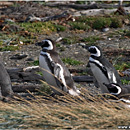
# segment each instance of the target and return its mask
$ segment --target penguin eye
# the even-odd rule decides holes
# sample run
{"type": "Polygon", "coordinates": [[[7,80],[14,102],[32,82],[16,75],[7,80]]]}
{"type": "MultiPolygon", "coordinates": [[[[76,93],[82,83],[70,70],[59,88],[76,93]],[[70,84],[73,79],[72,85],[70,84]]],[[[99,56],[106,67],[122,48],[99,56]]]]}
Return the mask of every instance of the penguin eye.
{"type": "Polygon", "coordinates": [[[96,54],[97,52],[95,48],[90,48],[90,52],[96,54]]]}
{"type": "Polygon", "coordinates": [[[118,92],[118,89],[114,86],[111,88],[107,88],[111,91],[109,92],[116,93],[118,92]]]}
{"type": "Polygon", "coordinates": [[[49,43],[46,41],[45,40],[43,47],[49,47],[49,43]]]}

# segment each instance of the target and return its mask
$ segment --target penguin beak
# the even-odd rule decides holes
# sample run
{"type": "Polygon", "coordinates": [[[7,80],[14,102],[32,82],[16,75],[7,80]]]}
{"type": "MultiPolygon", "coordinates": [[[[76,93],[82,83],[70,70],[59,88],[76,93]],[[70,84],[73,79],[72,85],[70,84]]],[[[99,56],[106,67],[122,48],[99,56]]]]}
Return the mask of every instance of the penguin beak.
{"type": "Polygon", "coordinates": [[[103,83],[103,86],[104,84],[107,88],[109,85],[110,84],[103,83]]]}
{"type": "Polygon", "coordinates": [[[81,47],[86,48],[84,49],[88,50],[90,46],[89,45],[85,45],[81,47]]]}
{"type": "Polygon", "coordinates": [[[113,88],[113,86],[109,84],[103,83],[103,86],[104,84],[107,88],[111,89],[109,88],[113,88]]]}
{"type": "Polygon", "coordinates": [[[45,43],[43,42],[38,42],[34,44],[37,46],[41,46],[45,43]]]}

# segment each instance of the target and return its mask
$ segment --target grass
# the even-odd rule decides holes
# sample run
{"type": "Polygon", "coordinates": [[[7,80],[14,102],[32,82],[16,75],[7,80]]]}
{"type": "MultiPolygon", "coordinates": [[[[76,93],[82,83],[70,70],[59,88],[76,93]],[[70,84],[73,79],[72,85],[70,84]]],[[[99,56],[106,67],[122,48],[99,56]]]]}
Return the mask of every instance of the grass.
{"type": "Polygon", "coordinates": [[[14,51],[19,49],[19,47],[17,46],[13,46],[9,45],[11,46],[4,46],[0,47],[0,51],[14,51]]]}
{"type": "Polygon", "coordinates": [[[98,17],[94,16],[96,17],[81,16],[76,18],[77,19],[76,21],[72,23],[72,22],[69,23],[72,29],[87,30],[96,29],[100,30],[100,29],[108,27],[113,28],[117,28],[122,27],[123,23],[122,21],[124,20],[122,19],[129,18],[128,16],[124,17],[115,15],[111,15],[110,17],[106,16],[96,16],[98,17]]]}
{"type": "Polygon", "coordinates": [[[129,85],[130,85],[130,81],[125,79],[121,79],[122,84],[129,85]]]}
{"type": "Polygon", "coordinates": [[[86,37],[80,40],[83,42],[88,42],[86,43],[91,45],[94,44],[92,45],[97,44],[95,42],[99,40],[100,40],[102,39],[98,36],[88,36],[90,37],[86,37]]]}
{"type": "Polygon", "coordinates": [[[54,26],[55,25],[50,22],[32,22],[34,23],[28,22],[22,22],[24,23],[19,23],[20,26],[29,32],[34,33],[45,34],[49,34],[57,30],[56,29],[54,26]]]}
{"type": "Polygon", "coordinates": [[[74,66],[78,65],[83,64],[83,63],[74,59],[70,58],[63,58],[62,61],[66,64],[74,66]]]}
{"type": "Polygon", "coordinates": [[[39,60],[36,60],[32,62],[29,62],[29,65],[35,66],[39,66],[39,60]]]}
{"type": "Polygon", "coordinates": [[[126,63],[118,63],[114,66],[116,69],[117,70],[123,71],[130,68],[130,63],[128,62],[124,62],[126,63]]]}
{"type": "Polygon", "coordinates": [[[80,22],[69,22],[69,24],[71,27],[71,29],[76,30],[76,29],[79,30],[89,31],[91,28],[90,26],[84,23],[80,22]]]}
{"type": "Polygon", "coordinates": [[[76,37],[66,37],[62,39],[64,45],[65,44],[67,45],[74,44],[78,41],[78,38],[76,37]]]}
{"type": "Polygon", "coordinates": [[[109,100],[105,99],[101,96],[97,96],[93,97],[87,90],[83,89],[82,95],[84,95],[84,99],[83,97],[78,97],[78,98],[67,95],[55,98],[48,96],[50,95],[42,96],[34,96],[35,99],[33,99],[29,101],[22,98],[21,101],[15,101],[12,103],[6,103],[0,102],[1,107],[0,108],[1,129],[12,129],[16,128],[21,129],[116,129],[119,127],[117,126],[125,125],[129,125],[130,123],[130,116],[129,118],[130,109],[123,107],[123,102],[121,107],[118,103],[107,101],[109,100]],[[92,100],[94,102],[92,102],[88,100],[92,100]]]}

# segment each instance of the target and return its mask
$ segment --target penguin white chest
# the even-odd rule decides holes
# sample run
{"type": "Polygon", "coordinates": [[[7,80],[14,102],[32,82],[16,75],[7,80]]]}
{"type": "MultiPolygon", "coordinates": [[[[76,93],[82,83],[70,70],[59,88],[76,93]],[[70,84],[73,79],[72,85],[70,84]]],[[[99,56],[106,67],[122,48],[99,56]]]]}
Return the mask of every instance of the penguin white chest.
{"type": "Polygon", "coordinates": [[[46,58],[42,55],[40,55],[39,58],[39,64],[42,70],[43,76],[47,83],[56,87],[57,87],[57,85],[55,79],[55,78],[52,73],[47,63],[46,58]]]}

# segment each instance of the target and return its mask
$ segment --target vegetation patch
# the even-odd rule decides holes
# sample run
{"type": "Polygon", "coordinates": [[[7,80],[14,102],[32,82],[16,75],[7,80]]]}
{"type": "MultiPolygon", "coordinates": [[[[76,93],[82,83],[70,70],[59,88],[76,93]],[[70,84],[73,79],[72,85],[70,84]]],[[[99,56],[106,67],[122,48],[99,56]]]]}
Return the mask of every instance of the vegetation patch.
{"type": "Polygon", "coordinates": [[[77,29],[78,30],[82,30],[87,31],[91,29],[92,28],[88,25],[84,23],[80,22],[69,22],[69,24],[71,27],[71,29],[76,30],[77,29]]]}
{"type": "Polygon", "coordinates": [[[28,22],[22,22],[24,23],[19,23],[20,26],[29,32],[43,34],[49,34],[56,31],[56,28],[55,28],[53,23],[51,22],[32,22],[34,23],[28,22]]]}
{"type": "Polygon", "coordinates": [[[34,66],[38,66],[39,64],[39,60],[36,60],[32,62],[27,63],[30,65],[34,66]]]}
{"type": "Polygon", "coordinates": [[[0,51],[14,51],[19,49],[19,47],[18,46],[14,46],[10,45],[11,46],[4,46],[0,47],[0,51]]]}
{"type": "Polygon", "coordinates": [[[102,39],[103,38],[101,38],[98,36],[88,36],[90,37],[86,37],[80,40],[83,42],[86,42],[91,45],[93,44],[97,45],[96,44],[95,42],[102,39]]]}
{"type": "Polygon", "coordinates": [[[108,27],[110,27],[110,26],[112,22],[110,18],[100,17],[96,19],[93,23],[92,28],[96,29],[100,29],[108,27]]]}
{"type": "Polygon", "coordinates": [[[64,45],[65,44],[67,45],[74,44],[78,41],[78,38],[76,37],[66,37],[62,39],[64,45]]]}
{"type": "Polygon", "coordinates": [[[130,85],[130,81],[125,79],[121,79],[122,84],[129,85],[130,85]]]}
{"type": "Polygon", "coordinates": [[[66,64],[74,66],[83,64],[83,63],[74,59],[70,58],[63,58],[62,61],[66,64]]]}
{"type": "Polygon", "coordinates": [[[1,128],[4,129],[15,129],[13,128],[22,129],[78,129],[117,129],[119,125],[120,126],[125,124],[126,126],[130,124],[130,116],[129,118],[130,109],[127,108],[123,106],[118,105],[118,103],[110,101],[101,96],[101,97],[98,96],[94,97],[93,94],[89,93],[87,90],[83,89],[81,94],[84,95],[84,98],[80,97],[74,97],[68,94],[67,94],[63,96],[57,96],[56,98],[52,97],[47,94],[43,93],[44,94],[38,96],[34,96],[34,98],[27,100],[23,98],[19,101],[11,103],[6,103],[0,102],[1,108],[0,106],[1,128]],[[117,115],[118,112],[118,117],[117,115]]]}
{"type": "Polygon", "coordinates": [[[130,68],[130,63],[128,62],[124,63],[118,63],[114,66],[116,69],[117,70],[123,71],[130,68]]]}
{"type": "Polygon", "coordinates": [[[100,29],[108,27],[115,28],[116,28],[122,27],[123,23],[122,20],[123,22],[124,17],[115,15],[113,15],[109,17],[107,16],[102,17],[104,16],[87,17],[89,16],[82,16],[75,18],[77,19],[76,22],[71,23],[70,25],[71,25],[73,29],[80,29],[85,30],[96,29],[100,29]]]}

